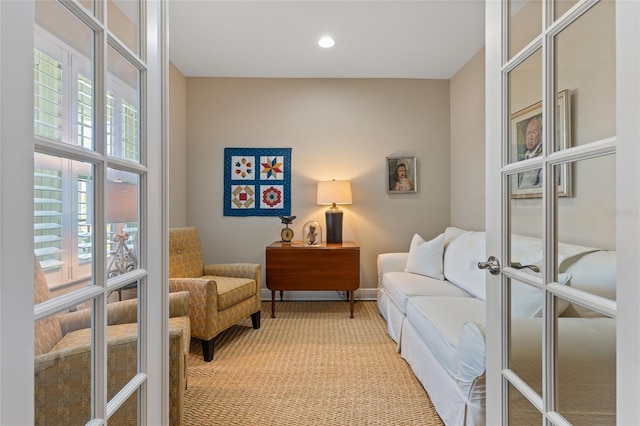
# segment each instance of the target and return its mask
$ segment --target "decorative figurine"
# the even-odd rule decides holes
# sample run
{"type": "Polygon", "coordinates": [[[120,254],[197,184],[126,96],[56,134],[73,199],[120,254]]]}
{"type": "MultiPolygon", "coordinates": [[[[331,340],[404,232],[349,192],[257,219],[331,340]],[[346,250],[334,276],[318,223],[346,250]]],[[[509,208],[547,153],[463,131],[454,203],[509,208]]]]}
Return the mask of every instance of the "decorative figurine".
{"type": "Polygon", "coordinates": [[[314,221],[310,221],[305,224],[303,228],[303,233],[305,237],[304,241],[306,245],[313,246],[321,246],[323,241],[322,240],[322,229],[318,222],[314,221]]]}

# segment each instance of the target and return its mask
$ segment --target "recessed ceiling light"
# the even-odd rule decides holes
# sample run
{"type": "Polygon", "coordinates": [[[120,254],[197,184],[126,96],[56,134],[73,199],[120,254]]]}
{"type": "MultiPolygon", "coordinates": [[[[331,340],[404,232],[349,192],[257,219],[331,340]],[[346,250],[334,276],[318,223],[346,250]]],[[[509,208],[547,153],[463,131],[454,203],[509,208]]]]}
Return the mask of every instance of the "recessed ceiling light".
{"type": "Polygon", "coordinates": [[[334,39],[329,36],[322,36],[318,42],[319,46],[323,47],[324,48],[329,48],[333,46],[334,46],[335,42],[334,39]]]}

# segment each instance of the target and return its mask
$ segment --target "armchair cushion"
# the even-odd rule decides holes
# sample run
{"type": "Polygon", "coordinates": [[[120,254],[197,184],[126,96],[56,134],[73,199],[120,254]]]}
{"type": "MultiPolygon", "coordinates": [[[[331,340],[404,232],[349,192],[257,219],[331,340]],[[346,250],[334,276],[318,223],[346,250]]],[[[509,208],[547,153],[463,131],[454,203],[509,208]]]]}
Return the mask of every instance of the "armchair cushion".
{"type": "Polygon", "coordinates": [[[255,280],[246,278],[236,278],[224,276],[212,276],[210,277],[206,277],[215,281],[217,285],[218,300],[217,305],[219,311],[223,310],[255,295],[256,293],[256,285],[255,280]]]}

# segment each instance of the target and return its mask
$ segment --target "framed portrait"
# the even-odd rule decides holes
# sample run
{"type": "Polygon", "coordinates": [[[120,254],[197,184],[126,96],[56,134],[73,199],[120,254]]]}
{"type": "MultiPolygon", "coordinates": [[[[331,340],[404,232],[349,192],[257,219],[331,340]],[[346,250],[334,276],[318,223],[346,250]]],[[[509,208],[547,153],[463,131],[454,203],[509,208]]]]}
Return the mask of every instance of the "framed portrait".
{"type": "Polygon", "coordinates": [[[417,192],[417,164],[416,157],[386,157],[387,173],[387,192],[400,194],[413,193],[417,192]]]}
{"type": "MultiPolygon", "coordinates": [[[[542,155],[542,140],[544,132],[542,126],[542,102],[539,102],[512,114],[511,118],[510,139],[511,143],[510,150],[510,159],[512,163],[534,158],[542,155]]],[[[556,138],[556,151],[564,150],[571,146],[570,105],[570,94],[567,89],[558,93],[556,100],[556,138]]],[[[512,198],[541,198],[542,194],[541,179],[541,168],[517,173],[517,179],[512,180],[511,189],[512,198]]],[[[558,168],[559,172],[557,176],[558,184],[558,197],[571,197],[571,164],[563,164],[558,168]]]]}

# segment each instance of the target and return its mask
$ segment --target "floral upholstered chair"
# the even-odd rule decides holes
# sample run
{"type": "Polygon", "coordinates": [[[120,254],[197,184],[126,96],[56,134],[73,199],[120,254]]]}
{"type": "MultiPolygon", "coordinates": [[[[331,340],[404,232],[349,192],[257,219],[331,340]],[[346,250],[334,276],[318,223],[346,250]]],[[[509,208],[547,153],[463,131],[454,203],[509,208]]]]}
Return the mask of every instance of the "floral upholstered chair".
{"type": "MultiPolygon", "coordinates": [[[[92,323],[90,308],[48,317],[35,323],[34,350],[35,354],[34,401],[35,425],[85,424],[91,419],[92,346],[92,323]]],[[[138,328],[137,298],[107,304],[107,353],[108,367],[107,396],[109,400],[137,374],[138,328]]],[[[170,425],[182,425],[183,415],[183,399],[187,381],[187,362],[190,338],[189,307],[189,296],[186,292],[170,294],[169,345],[169,371],[170,425]]],[[[137,425],[137,394],[134,393],[109,419],[109,424],[128,425],[137,425]]],[[[46,279],[38,261],[36,259],[34,298],[36,304],[50,300],[50,294],[46,279]]]]}
{"type": "Polygon", "coordinates": [[[253,329],[259,329],[261,309],[261,264],[239,263],[205,265],[198,230],[194,227],[169,229],[169,278],[170,292],[188,291],[191,297],[190,304],[191,336],[202,340],[203,358],[209,363],[213,358],[215,336],[244,318],[251,316],[253,329]]]}

